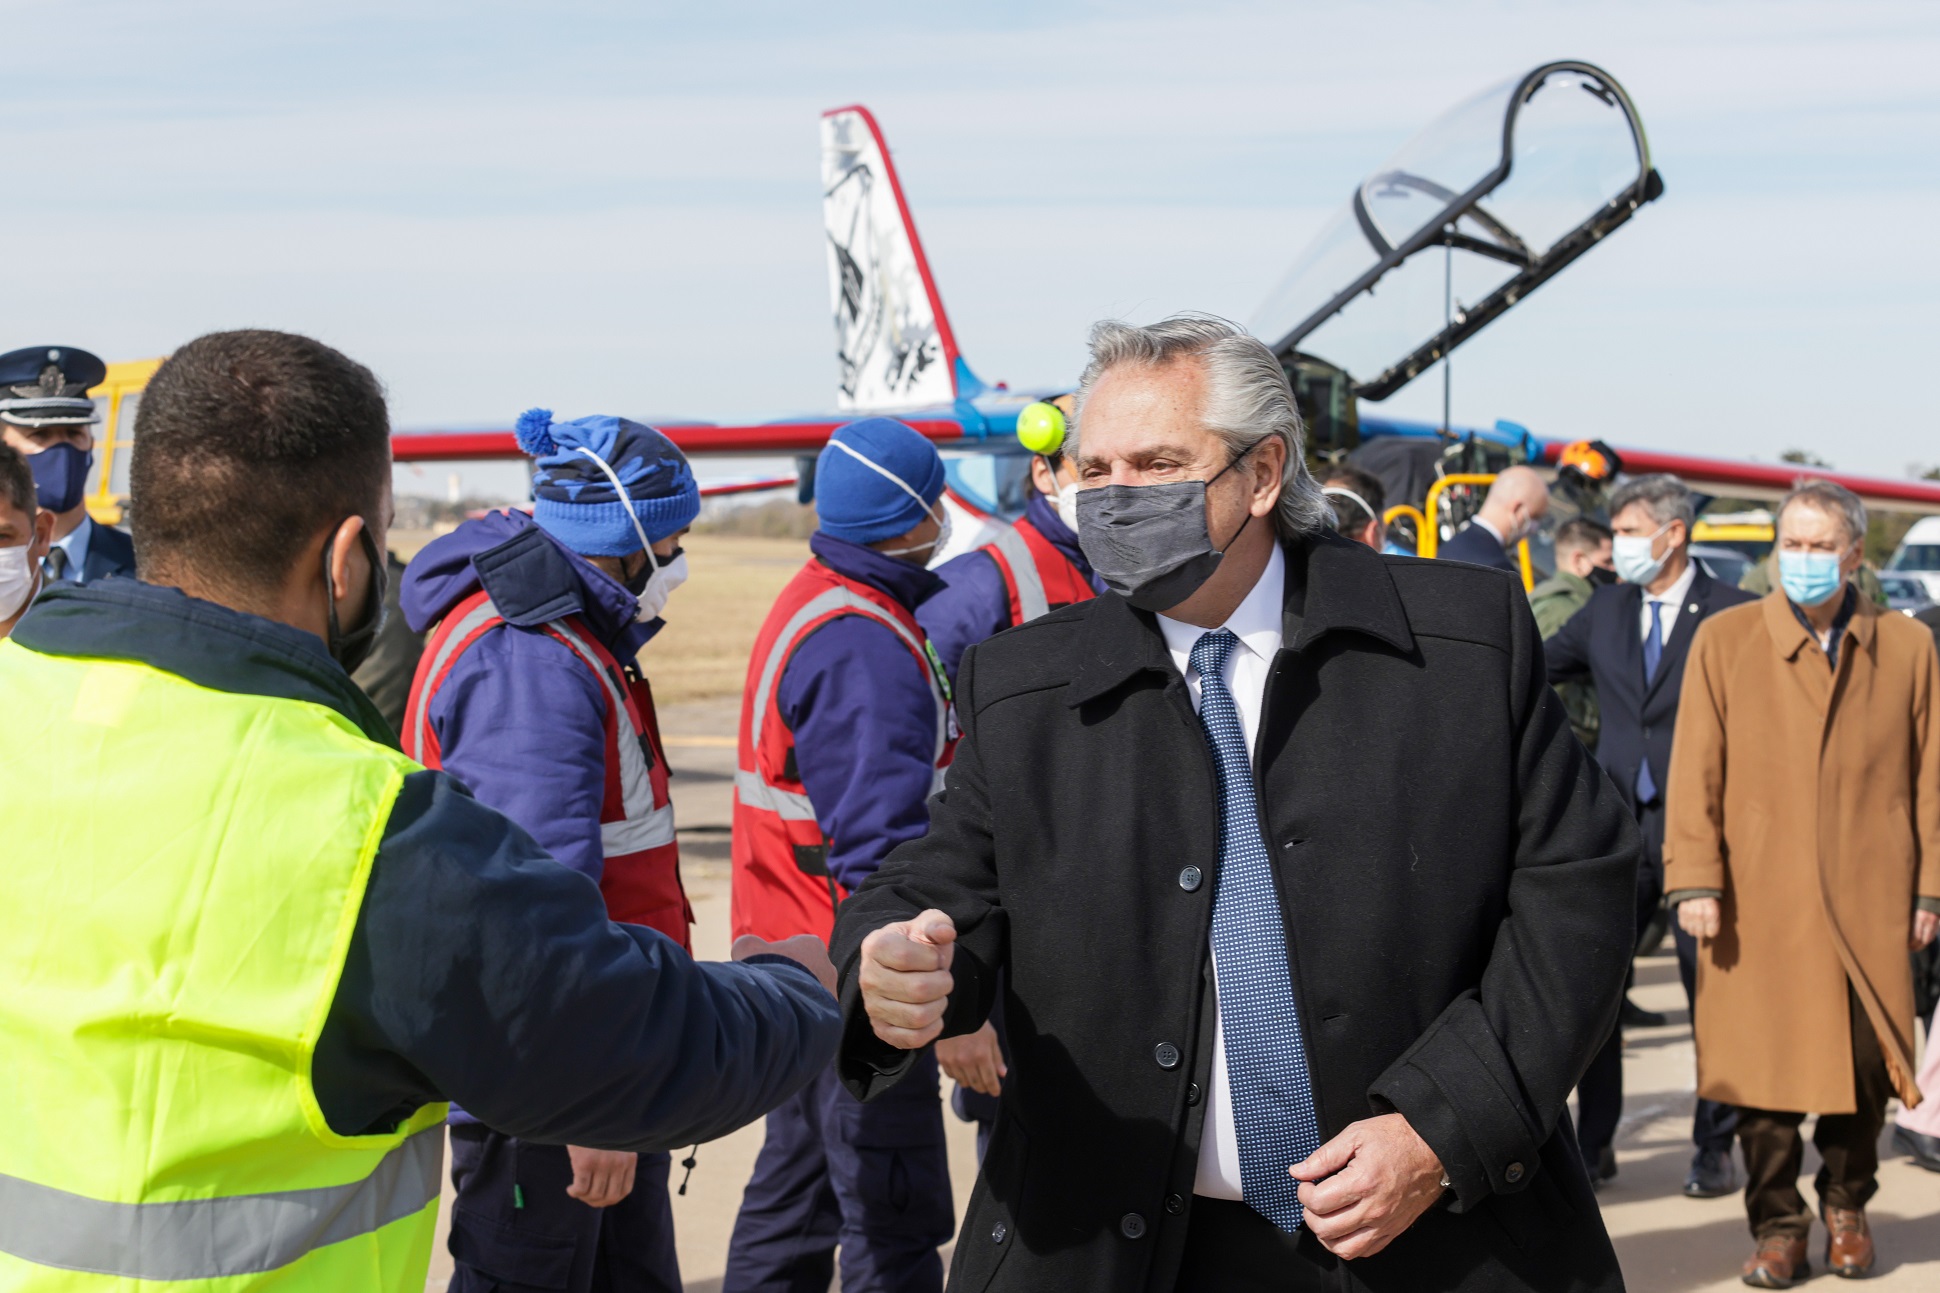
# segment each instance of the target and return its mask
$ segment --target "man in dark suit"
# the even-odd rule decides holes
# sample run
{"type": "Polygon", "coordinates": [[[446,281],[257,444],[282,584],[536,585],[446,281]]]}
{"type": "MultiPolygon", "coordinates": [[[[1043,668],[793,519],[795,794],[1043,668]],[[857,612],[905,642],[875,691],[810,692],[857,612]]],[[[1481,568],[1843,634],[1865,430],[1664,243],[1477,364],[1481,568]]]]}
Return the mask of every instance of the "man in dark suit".
{"type": "MultiPolygon", "coordinates": [[[[1711,614],[1754,598],[1749,594],[1711,579],[1690,557],[1688,544],[1695,511],[1690,493],[1677,477],[1663,473],[1630,480],[1611,495],[1614,563],[1622,584],[1604,587],[1545,644],[1550,681],[1593,680],[1602,716],[1596,756],[1636,814],[1646,842],[1646,861],[1638,876],[1637,906],[1639,929],[1663,900],[1664,787],[1668,784],[1671,751],[1686,657],[1698,625],[1711,614]]],[[[1622,1108],[1621,1038],[1614,1030],[1579,1090],[1581,1146],[1598,1183],[1616,1175],[1613,1139],[1622,1108]]],[[[1694,1155],[1684,1189],[1692,1197],[1717,1197],[1737,1188],[1731,1153],[1736,1117],[1732,1108],[1700,1098],[1693,1123],[1694,1155]]],[[[1695,943],[1688,934],[1676,930],[1676,952],[1687,999],[1695,1000],[1695,943]]]]}
{"type": "Polygon", "coordinates": [[[1513,466],[1498,474],[1484,500],[1483,506],[1467,525],[1439,547],[1437,558],[1490,567],[1521,575],[1515,548],[1547,514],[1549,499],[1547,484],[1537,472],[1525,466],[1513,466]]]}
{"type": "Polygon", "coordinates": [[[31,346],[0,355],[0,438],[26,458],[35,479],[39,508],[54,515],[54,545],[44,564],[45,584],[85,584],[114,575],[134,575],[134,545],[126,532],[93,523],[85,503],[86,486],[93,463],[93,427],[101,417],[86,392],[106,379],[106,365],[93,354],[73,347],[31,346]]]}
{"type": "Polygon", "coordinates": [[[956,698],[963,735],[925,837],[902,845],[841,909],[832,946],[844,973],[843,1081],[865,1099],[897,1082],[931,1041],[981,1026],[1001,979],[1016,1065],[955,1253],[955,1290],[1099,1290],[1618,1290],[1622,1280],[1568,1128],[1565,1099],[1614,1019],[1632,940],[1632,888],[1641,845],[1624,806],[1568,731],[1521,588],[1498,571],[1383,556],[1337,536],[1302,458],[1294,400],[1272,352],[1224,320],[1184,315],[1147,328],[1098,324],[1078,418],[1079,534],[1109,593],[992,638],[965,655],[956,698]]]}

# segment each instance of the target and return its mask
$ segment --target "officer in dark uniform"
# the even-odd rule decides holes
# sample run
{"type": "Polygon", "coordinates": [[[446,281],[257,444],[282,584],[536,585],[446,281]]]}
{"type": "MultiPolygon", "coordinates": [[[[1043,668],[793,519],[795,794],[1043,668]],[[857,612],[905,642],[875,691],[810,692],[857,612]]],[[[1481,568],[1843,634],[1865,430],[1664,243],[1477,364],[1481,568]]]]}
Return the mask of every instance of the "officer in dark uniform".
{"type": "Polygon", "coordinates": [[[26,458],[35,480],[39,507],[55,516],[54,545],[46,561],[47,583],[87,584],[112,575],[133,576],[135,567],[133,542],[124,531],[92,522],[83,500],[93,460],[93,427],[101,418],[87,391],[106,380],[106,364],[92,353],[68,346],[31,346],[0,355],[0,438],[26,458]]]}

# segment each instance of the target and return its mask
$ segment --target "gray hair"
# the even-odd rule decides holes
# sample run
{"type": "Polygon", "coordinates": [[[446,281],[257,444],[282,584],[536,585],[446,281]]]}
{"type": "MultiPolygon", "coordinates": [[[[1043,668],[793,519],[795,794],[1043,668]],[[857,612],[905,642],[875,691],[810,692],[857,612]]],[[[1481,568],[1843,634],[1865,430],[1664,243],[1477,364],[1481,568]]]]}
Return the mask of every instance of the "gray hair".
{"type": "Polygon", "coordinates": [[[1269,438],[1278,438],[1287,450],[1275,520],[1282,538],[1331,530],[1333,511],[1304,462],[1304,429],[1285,370],[1264,344],[1236,324],[1208,313],[1182,313],[1143,328],[1112,319],[1094,323],[1089,340],[1091,355],[1078,391],[1077,439],[1082,439],[1083,407],[1098,377],[1112,368],[1129,364],[1159,367],[1183,358],[1198,358],[1207,378],[1205,428],[1221,439],[1234,459],[1269,438]]]}
{"type": "Polygon", "coordinates": [[[1796,503],[1805,503],[1841,520],[1852,542],[1857,543],[1863,540],[1867,532],[1868,520],[1864,503],[1854,492],[1832,481],[1816,478],[1799,478],[1780,502],[1774,514],[1775,533],[1787,508],[1796,503]]]}
{"type": "Polygon", "coordinates": [[[1608,502],[1608,514],[1613,521],[1620,513],[1633,504],[1641,504],[1660,528],[1675,520],[1685,524],[1687,539],[1695,521],[1695,504],[1689,489],[1679,477],[1668,472],[1631,478],[1613,492],[1608,502]]]}

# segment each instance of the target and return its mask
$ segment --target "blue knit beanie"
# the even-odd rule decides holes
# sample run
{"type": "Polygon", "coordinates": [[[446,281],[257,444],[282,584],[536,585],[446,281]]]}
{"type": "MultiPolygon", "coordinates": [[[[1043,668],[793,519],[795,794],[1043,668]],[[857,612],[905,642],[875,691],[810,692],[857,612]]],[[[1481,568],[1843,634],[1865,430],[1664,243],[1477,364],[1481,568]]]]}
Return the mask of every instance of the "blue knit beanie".
{"type": "Polygon", "coordinates": [[[550,410],[534,408],[520,415],[515,432],[521,448],[539,461],[533,481],[534,521],[572,551],[587,556],[625,557],[641,550],[640,538],[624,502],[604,470],[581,449],[597,454],[617,475],[650,542],[659,542],[692,524],[700,509],[699,489],[686,457],[665,435],[653,428],[614,416],[593,416],[555,424],[550,410]]]}
{"type": "Polygon", "coordinates": [[[880,417],[853,422],[836,430],[818,458],[813,490],[820,532],[865,546],[910,532],[930,513],[945,487],[944,466],[935,446],[912,427],[896,419],[880,417]],[[895,482],[900,479],[921,501],[895,482]]]}

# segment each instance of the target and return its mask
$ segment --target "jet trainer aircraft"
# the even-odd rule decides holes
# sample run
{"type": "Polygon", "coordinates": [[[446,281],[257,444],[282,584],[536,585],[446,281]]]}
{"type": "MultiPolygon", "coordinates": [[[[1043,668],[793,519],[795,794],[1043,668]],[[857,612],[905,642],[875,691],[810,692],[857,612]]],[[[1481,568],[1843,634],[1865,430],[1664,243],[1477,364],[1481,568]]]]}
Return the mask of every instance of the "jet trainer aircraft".
{"type": "MultiPolygon", "coordinates": [[[[1369,407],[1444,364],[1450,353],[1614,232],[1663,193],[1637,109],[1613,76],[1589,63],[1559,60],[1496,84],[1441,115],[1361,182],[1249,323],[1285,364],[1309,424],[1311,450],[1333,458],[1383,440],[1412,440],[1441,456],[1435,471],[1495,470],[1509,462],[1556,465],[1572,442],[1538,436],[1510,421],[1472,428],[1386,417],[1369,407]]],[[[807,498],[814,457],[835,428],[859,416],[888,412],[910,423],[944,449],[958,538],[941,559],[981,543],[1024,504],[1029,460],[1013,434],[1024,407],[1062,391],[1015,391],[980,379],[959,347],[881,130],[870,112],[860,105],[829,110],[821,121],[821,175],[838,378],[833,409],[824,414],[756,425],[655,422],[690,455],[797,455],[798,476],[717,487],[713,492],[796,486],[807,498]]],[[[1618,446],[1627,472],[1675,471],[1700,491],[1768,499],[1786,490],[1799,469],[1618,446]]],[[[126,469],[115,471],[117,428],[154,362],[114,366],[104,389],[103,465],[90,500],[106,518],[119,515],[126,469]]],[[[393,439],[399,462],[522,458],[511,431],[405,431],[393,439]]],[[[1881,508],[1940,514],[1940,485],[1823,472],[1881,508]]],[[[1460,519],[1460,490],[1444,493],[1433,529],[1447,534],[1460,519]]]]}

